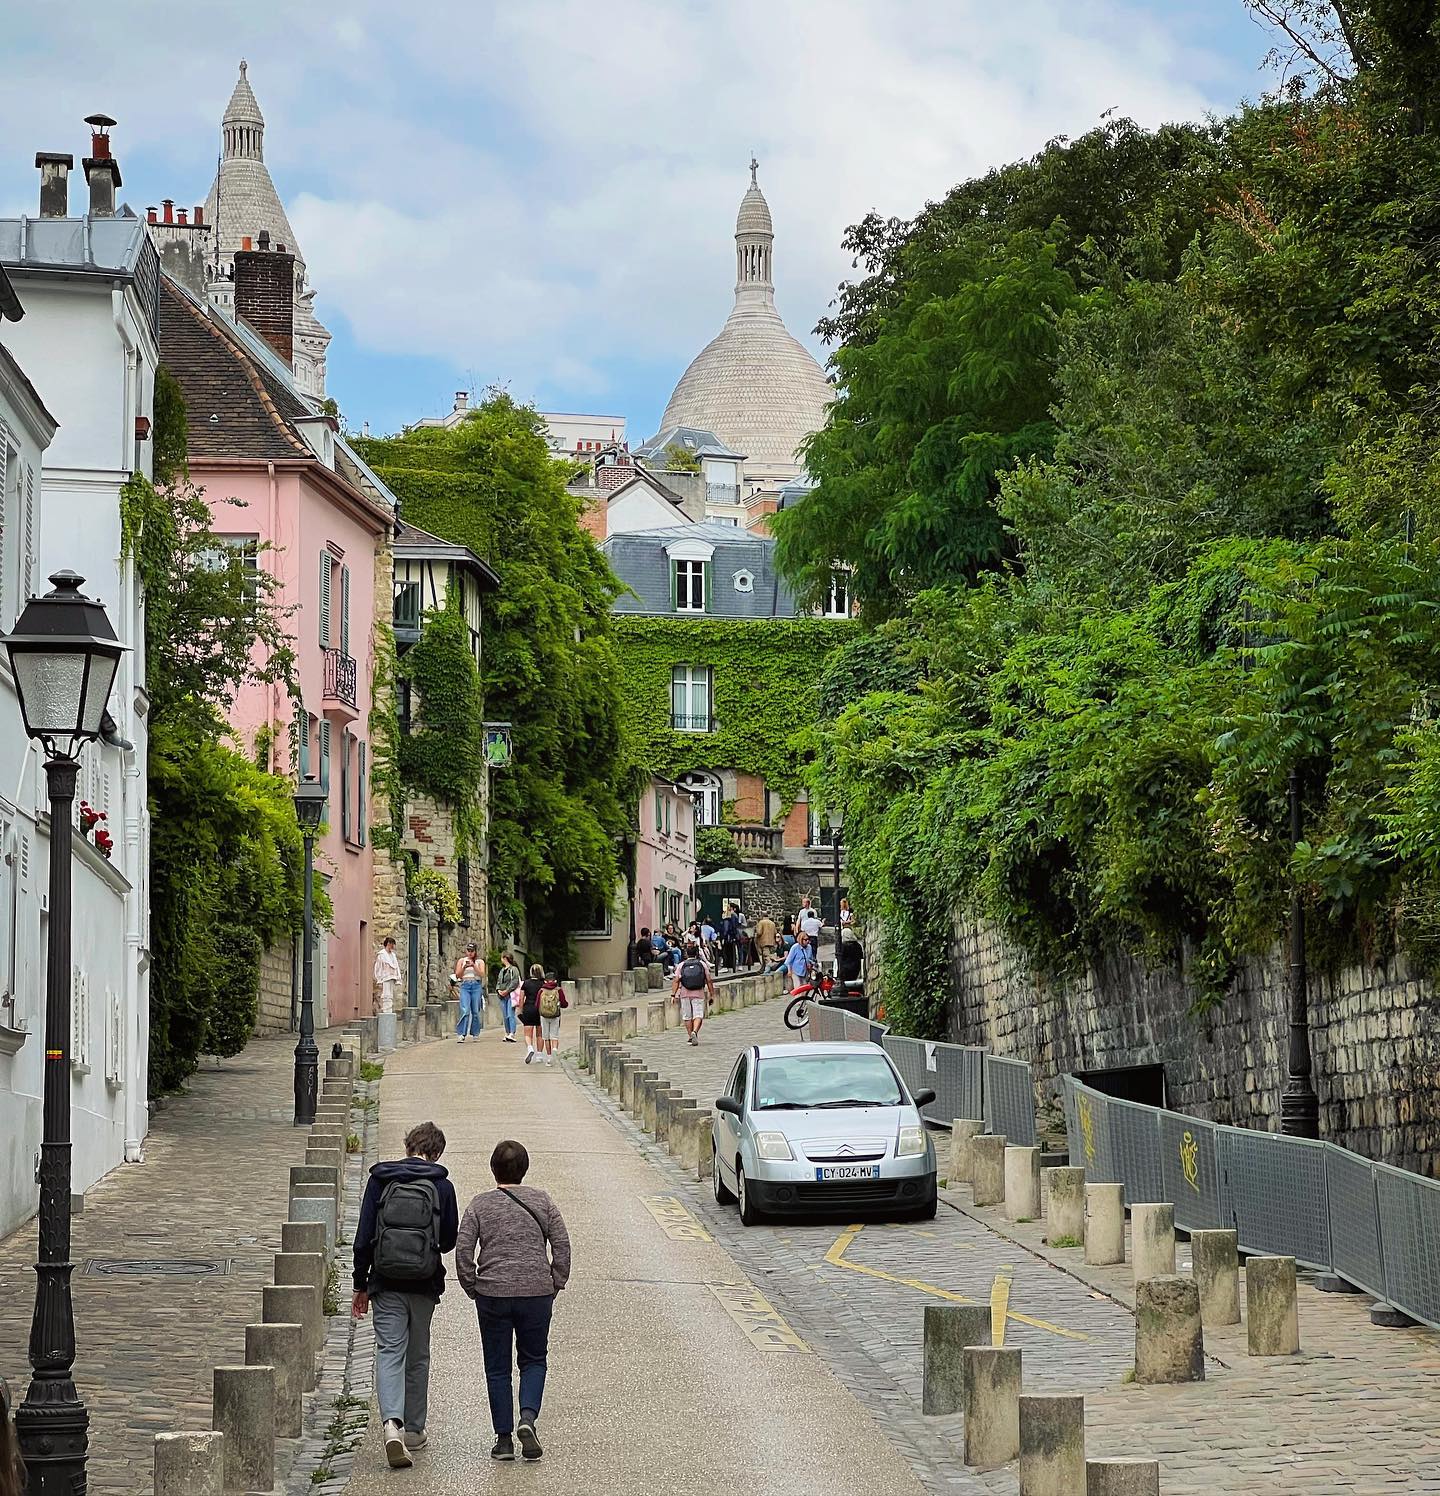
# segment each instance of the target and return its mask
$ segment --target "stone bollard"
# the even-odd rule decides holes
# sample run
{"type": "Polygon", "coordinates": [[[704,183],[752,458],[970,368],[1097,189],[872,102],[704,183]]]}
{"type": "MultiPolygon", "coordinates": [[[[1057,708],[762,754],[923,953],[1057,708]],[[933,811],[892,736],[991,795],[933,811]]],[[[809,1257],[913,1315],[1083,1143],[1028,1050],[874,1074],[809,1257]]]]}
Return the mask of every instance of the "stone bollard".
{"type": "Polygon", "coordinates": [[[1205,1380],[1202,1331],[1198,1291],[1192,1279],[1172,1274],[1142,1279],[1136,1283],[1136,1342],[1135,1365],[1137,1383],[1173,1383],[1205,1380]]]}
{"type": "Polygon", "coordinates": [[[631,998],[636,994],[634,970],[628,968],[620,973],[621,983],[621,995],[625,998],[631,998]]]}
{"type": "Polygon", "coordinates": [[[1218,1229],[1203,1229],[1191,1232],[1192,1272],[1199,1295],[1202,1326],[1217,1326],[1236,1324],[1241,1320],[1239,1300],[1237,1235],[1236,1230],[1218,1229]]]}
{"type": "Polygon", "coordinates": [[[326,1250],[331,1251],[335,1246],[337,1220],[336,1203],[333,1197],[296,1195],[292,1192],[288,1210],[290,1221],[322,1224],[325,1232],[326,1250]]]}
{"type": "Polygon", "coordinates": [[[1019,1397],[1019,1496],[1069,1496],[1082,1491],[1086,1483],[1085,1438],[1085,1401],[1082,1395],[1023,1396],[1019,1397]]]}
{"type": "Polygon", "coordinates": [[[337,1187],[342,1175],[345,1155],[342,1149],[332,1149],[307,1146],[305,1160],[305,1167],[322,1167],[334,1170],[337,1178],[337,1187]]]}
{"type": "Polygon", "coordinates": [[[953,1188],[960,1184],[973,1184],[972,1142],[974,1138],[984,1132],[984,1121],[970,1119],[954,1119],[952,1123],[948,1187],[953,1188]]]}
{"type": "Polygon", "coordinates": [[[1143,1279],[1174,1275],[1176,1259],[1173,1203],[1135,1203],[1131,1210],[1131,1250],[1134,1278],[1137,1283],[1143,1279]]]}
{"type": "Polygon", "coordinates": [[[296,1186],[307,1185],[321,1185],[330,1190],[332,1194],[338,1193],[339,1185],[338,1168],[330,1166],[302,1164],[291,1166],[289,1173],[290,1185],[293,1193],[296,1186]]]}
{"type": "Polygon", "coordinates": [[[676,1109],[672,1118],[669,1140],[670,1151],[680,1165],[693,1173],[697,1165],[698,1155],[698,1131],[702,1114],[700,1109],[692,1105],[682,1105],[676,1109]]]}
{"type": "Polygon", "coordinates": [[[224,1489],[224,1437],[221,1432],[157,1433],[154,1442],[154,1496],[221,1496],[224,1489]]]}
{"type": "Polygon", "coordinates": [[[922,1412],[927,1415],[947,1415],[961,1410],[964,1382],[964,1350],[970,1346],[989,1346],[992,1340],[992,1315],[988,1305],[926,1305],[924,1309],[922,1390],[922,1412]]]}
{"type": "Polygon", "coordinates": [[[228,1491],[269,1492],[275,1483],[275,1372],[269,1365],[215,1367],[213,1372],[212,1427],[223,1436],[224,1489],[228,1491]]]}
{"type": "Polygon", "coordinates": [[[653,1073],[647,1073],[640,1082],[640,1101],[641,1107],[639,1119],[642,1130],[654,1135],[656,1127],[656,1097],[658,1092],[666,1083],[653,1073]]]}
{"type": "Polygon", "coordinates": [[[626,1059],[621,1064],[618,1098],[623,1109],[629,1111],[633,1108],[635,1093],[634,1089],[635,1077],[645,1069],[644,1062],[626,1059]]]}
{"type": "Polygon", "coordinates": [[[1111,1458],[1086,1461],[1085,1496],[1160,1496],[1159,1462],[1155,1460],[1132,1458],[1111,1458]]]}
{"type": "Polygon", "coordinates": [[[1047,1240],[1051,1248],[1063,1243],[1080,1246],[1085,1240],[1085,1170],[1078,1167],[1062,1166],[1046,1170],[1047,1182],[1047,1240]]]}
{"type": "Polygon", "coordinates": [[[322,1351],[325,1332],[324,1297],[328,1274],[327,1260],[324,1254],[282,1253],[273,1257],[273,1279],[276,1286],[304,1286],[312,1289],[321,1310],[312,1329],[314,1340],[309,1346],[311,1353],[317,1355],[322,1351]]]}
{"type": "Polygon", "coordinates": [[[1005,1161],[1006,1139],[1001,1135],[981,1134],[972,1139],[973,1202],[977,1206],[992,1206],[1005,1203],[1005,1161]]]}
{"type": "Polygon", "coordinates": [[[686,1103],[682,1092],[675,1088],[667,1087],[656,1091],[656,1126],[655,1133],[657,1140],[668,1143],[676,1112],[686,1103]]]}
{"type": "Polygon", "coordinates": [[[1088,1183],[1084,1185],[1085,1206],[1084,1239],[1084,1262],[1090,1265],[1110,1265],[1124,1263],[1125,1256],[1123,1184],[1088,1183]]]}
{"type": "Polygon", "coordinates": [[[315,1221],[301,1221],[291,1220],[281,1224],[281,1247],[283,1253],[317,1253],[323,1256],[327,1251],[324,1223],[315,1221]]]}
{"type": "Polygon", "coordinates": [[[267,1285],[262,1290],[262,1322],[266,1324],[301,1324],[305,1349],[304,1380],[305,1390],[313,1390],[316,1384],[315,1351],[323,1340],[324,1329],[321,1303],[313,1288],[308,1285],[267,1285]]]}
{"type": "Polygon", "coordinates": [[[275,1372],[275,1434],[277,1438],[298,1438],[302,1431],[302,1395],[305,1388],[306,1349],[303,1342],[303,1327],[298,1324],[251,1324],[245,1329],[245,1359],[248,1366],[269,1365],[275,1372]]]}
{"type": "Polygon", "coordinates": [[[606,973],[604,978],[607,1002],[615,1003],[623,996],[623,988],[619,973],[606,973]]]}
{"type": "Polygon", "coordinates": [[[327,1058],[324,1062],[325,1067],[324,1076],[325,1080],[343,1079],[347,1082],[351,1081],[353,1074],[353,1067],[350,1058],[341,1056],[341,1058],[327,1058]]]}
{"type": "Polygon", "coordinates": [[[1259,1357],[1295,1355],[1300,1350],[1295,1259],[1289,1256],[1252,1256],[1247,1259],[1245,1272],[1247,1336],[1249,1355],[1259,1357]]]}
{"type": "Polygon", "coordinates": [[[714,1014],[719,1014],[731,1011],[734,1005],[733,1000],[732,982],[717,982],[713,1010],[714,1014]]]}
{"type": "Polygon", "coordinates": [[[970,1466],[985,1469],[1001,1466],[1019,1457],[1019,1401],[1022,1373],[1020,1349],[1007,1347],[972,1346],[964,1349],[962,1408],[964,1416],[964,1463],[970,1466]]]}
{"type": "Polygon", "coordinates": [[[638,1031],[638,1012],[634,1006],[628,1006],[622,1010],[621,1021],[621,1038],[636,1038],[638,1031]]]}
{"type": "Polygon", "coordinates": [[[647,1004],[647,1015],[646,1032],[651,1035],[663,1033],[665,1028],[665,1009],[667,1005],[666,999],[650,999],[647,1004]]]}
{"type": "Polygon", "coordinates": [[[648,982],[649,990],[660,990],[664,984],[664,968],[662,963],[652,962],[647,966],[648,982]]]}
{"type": "Polygon", "coordinates": [[[709,1111],[704,1111],[697,1136],[696,1177],[703,1180],[710,1179],[712,1175],[714,1146],[713,1125],[713,1117],[709,1111]]]}
{"type": "Polygon", "coordinates": [[[398,1017],[395,1012],[377,1014],[377,1049],[384,1054],[397,1048],[398,1036],[398,1017]]]}
{"type": "Polygon", "coordinates": [[[621,1067],[628,1058],[628,1053],[619,1044],[611,1043],[602,1054],[600,1079],[603,1087],[609,1092],[618,1096],[621,1076],[621,1067]]]}
{"type": "Polygon", "coordinates": [[[1006,1218],[1012,1221],[1035,1220],[1040,1217],[1040,1149],[1036,1147],[1018,1146],[1007,1146],[1004,1151],[1004,1211],[1006,1218]]]}
{"type": "Polygon", "coordinates": [[[681,1027],[683,1022],[680,1012],[679,1003],[673,998],[666,998],[666,1009],[665,1026],[668,1031],[681,1027]]]}

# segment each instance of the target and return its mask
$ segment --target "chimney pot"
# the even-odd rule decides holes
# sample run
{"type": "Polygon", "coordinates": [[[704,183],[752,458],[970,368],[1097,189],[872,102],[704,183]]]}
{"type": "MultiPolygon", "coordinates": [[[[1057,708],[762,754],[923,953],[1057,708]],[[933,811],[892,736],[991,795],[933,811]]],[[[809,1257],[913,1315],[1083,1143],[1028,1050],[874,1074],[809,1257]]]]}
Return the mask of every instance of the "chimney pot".
{"type": "Polygon", "coordinates": [[[261,251],[268,251],[270,247],[270,238],[268,230],[263,229],[259,232],[257,248],[261,251]]]}
{"type": "Polygon", "coordinates": [[[34,162],[41,175],[40,200],[40,218],[64,218],[68,216],[68,173],[73,169],[74,161],[73,155],[67,153],[37,152],[34,162]]]}
{"type": "Polygon", "coordinates": [[[454,409],[458,411],[466,410],[468,407],[468,392],[463,390],[455,391],[454,402],[454,409]]]}
{"type": "Polygon", "coordinates": [[[200,205],[196,205],[193,210],[191,221],[195,226],[202,226],[204,222],[203,215],[203,207],[200,205]]]}
{"type": "Polygon", "coordinates": [[[242,250],[247,252],[252,250],[252,240],[250,236],[242,236],[242,250]]]}
{"type": "Polygon", "coordinates": [[[153,205],[146,209],[148,223],[153,224],[157,223],[157,210],[153,205]]]}
{"type": "Polygon", "coordinates": [[[117,122],[105,114],[94,114],[86,118],[86,123],[92,126],[92,155],[82,162],[90,192],[89,212],[92,217],[113,217],[115,212],[115,195],[122,182],[120,170],[111,153],[109,130],[117,122]]]}
{"type": "Polygon", "coordinates": [[[164,223],[169,224],[173,222],[173,200],[169,199],[162,199],[163,219],[164,223]]]}
{"type": "Polygon", "coordinates": [[[180,226],[187,226],[187,210],[183,209],[178,209],[177,220],[180,226]]]}

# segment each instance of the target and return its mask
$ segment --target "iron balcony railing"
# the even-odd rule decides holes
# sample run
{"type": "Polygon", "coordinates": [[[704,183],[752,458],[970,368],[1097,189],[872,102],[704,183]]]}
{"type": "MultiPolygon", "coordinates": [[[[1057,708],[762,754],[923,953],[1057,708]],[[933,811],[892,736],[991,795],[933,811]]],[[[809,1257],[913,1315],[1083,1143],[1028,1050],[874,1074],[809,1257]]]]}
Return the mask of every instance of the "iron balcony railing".
{"type": "Polygon", "coordinates": [[[709,714],[687,714],[672,712],[672,729],[678,731],[703,733],[713,731],[713,720],[709,714]]]}
{"type": "Polygon", "coordinates": [[[326,699],[340,701],[352,708],[357,707],[357,671],[355,658],[334,648],[324,650],[324,695],[326,699]]]}

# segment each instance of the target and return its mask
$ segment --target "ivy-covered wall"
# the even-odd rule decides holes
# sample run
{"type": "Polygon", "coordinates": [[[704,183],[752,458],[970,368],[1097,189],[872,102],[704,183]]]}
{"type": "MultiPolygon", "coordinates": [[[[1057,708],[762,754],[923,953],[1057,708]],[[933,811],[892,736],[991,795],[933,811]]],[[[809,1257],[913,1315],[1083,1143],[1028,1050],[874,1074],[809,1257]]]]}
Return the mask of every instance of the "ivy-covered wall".
{"type": "Polygon", "coordinates": [[[615,615],[612,627],[623,680],[621,697],[640,760],[653,772],[672,779],[686,771],[732,769],[761,776],[785,812],[802,795],[803,748],[796,738],[814,725],[819,705],[819,681],[830,653],[855,635],[855,623],[814,618],[768,619],[691,618],[615,615]],[[708,666],[712,672],[714,732],[678,732],[671,729],[671,672],[675,665],[708,666]]]}

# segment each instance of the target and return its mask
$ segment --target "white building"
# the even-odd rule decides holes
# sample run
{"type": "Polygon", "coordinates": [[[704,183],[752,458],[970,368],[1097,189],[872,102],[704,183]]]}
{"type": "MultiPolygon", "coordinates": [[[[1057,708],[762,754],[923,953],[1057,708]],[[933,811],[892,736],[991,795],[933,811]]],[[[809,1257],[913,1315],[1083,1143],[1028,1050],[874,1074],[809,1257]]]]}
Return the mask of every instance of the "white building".
{"type": "MultiPolygon", "coordinates": [[[[46,589],[45,576],[66,567],[86,578],[85,592],[102,600],[125,648],[108,709],[113,726],[83,754],[77,797],[105,814],[111,855],[77,833],[74,852],[71,1074],[74,1191],[82,1193],[124,1159],[138,1159],[148,1128],[148,842],[143,605],[132,561],[122,559],[120,490],[133,471],[150,474],[159,264],[140,219],[114,206],[121,175],[110,154],[107,121],[97,125],[85,167],[91,211],[71,218],[66,209],[70,156],[42,154],[42,217],[0,220],[0,269],[7,271],[22,318],[5,324],[0,362],[0,456],[4,509],[0,540],[0,626],[9,631],[30,592],[46,589]]],[[[24,736],[7,664],[0,664],[0,954],[5,992],[0,1014],[0,1235],[33,1214],[38,1204],[33,1167],[40,1143],[49,843],[44,773],[39,752],[24,736]]]]}
{"type": "MultiPolygon", "coordinates": [[[[626,421],[624,416],[544,412],[536,412],[544,426],[547,444],[555,457],[591,460],[598,454],[613,447],[624,447],[626,440],[626,421]]],[[[452,409],[443,416],[421,418],[412,424],[416,427],[453,427],[473,413],[469,391],[457,390],[454,395],[452,409]]]]}

